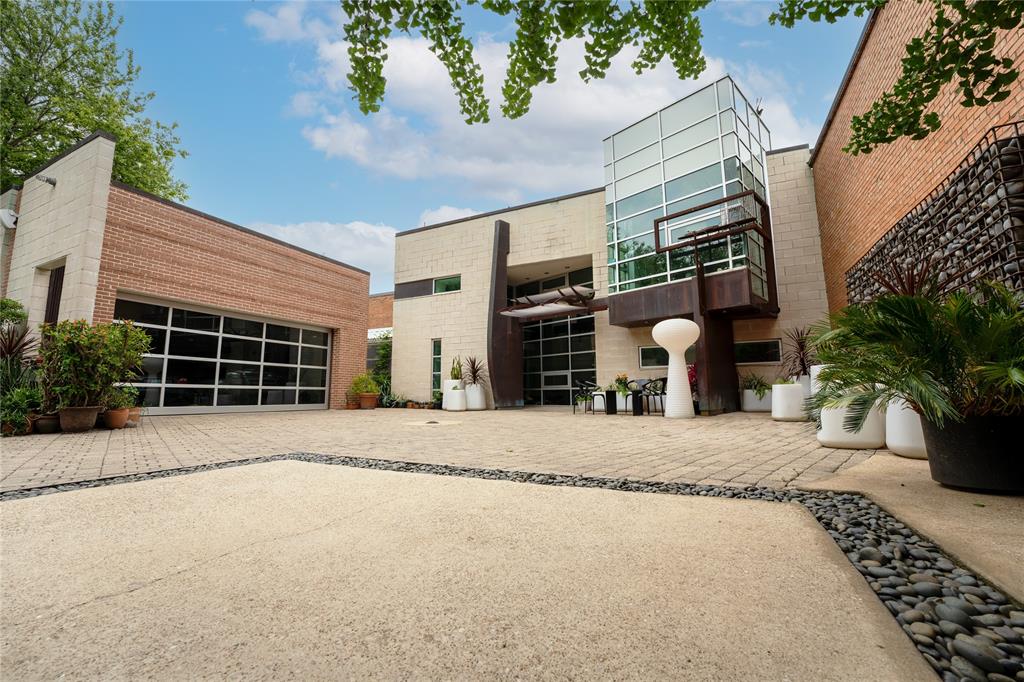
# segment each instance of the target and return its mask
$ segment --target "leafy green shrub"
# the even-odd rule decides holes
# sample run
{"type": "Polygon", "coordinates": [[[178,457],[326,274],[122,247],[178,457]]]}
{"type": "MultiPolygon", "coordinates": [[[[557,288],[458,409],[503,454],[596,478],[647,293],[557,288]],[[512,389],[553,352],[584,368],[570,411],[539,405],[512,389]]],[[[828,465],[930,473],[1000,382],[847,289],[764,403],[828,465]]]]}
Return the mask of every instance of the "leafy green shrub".
{"type": "Polygon", "coordinates": [[[818,376],[820,389],[810,402],[813,408],[849,406],[844,428],[858,432],[873,405],[901,399],[940,429],[947,420],[957,421],[976,416],[1024,416],[1024,298],[995,281],[979,285],[978,293],[956,292],[940,299],[917,295],[885,295],[870,303],[848,306],[831,317],[831,328],[819,328],[813,340],[820,359],[826,365],[818,376]]]}
{"type": "Polygon", "coordinates": [[[149,347],[149,338],[145,331],[128,323],[90,325],[83,320],[59,322],[55,325],[42,326],[41,358],[42,378],[46,392],[56,403],[57,410],[68,407],[85,407],[102,405],[115,384],[135,379],[142,362],[142,357],[149,347]]]}
{"type": "Polygon", "coordinates": [[[108,409],[122,409],[135,407],[139,393],[138,389],[133,386],[112,386],[103,400],[103,405],[108,409]]]}
{"type": "Polygon", "coordinates": [[[758,399],[763,399],[769,390],[771,390],[771,386],[764,378],[759,375],[751,373],[741,377],[740,384],[741,390],[749,390],[753,391],[758,399]]]}
{"type": "Polygon", "coordinates": [[[5,395],[16,388],[34,386],[36,382],[34,361],[37,347],[36,341],[29,336],[29,328],[23,323],[16,323],[6,322],[0,325],[0,395],[5,395]]]}
{"type": "Polygon", "coordinates": [[[378,394],[380,389],[375,380],[368,373],[363,373],[354,377],[351,384],[350,389],[353,394],[378,394]]]}
{"type": "Polygon", "coordinates": [[[28,415],[39,410],[42,399],[40,390],[33,386],[18,386],[3,395],[0,407],[0,421],[3,435],[21,435],[28,432],[30,426],[28,422],[28,415]]]}
{"type": "Polygon", "coordinates": [[[6,325],[10,324],[15,325],[27,323],[28,315],[21,303],[15,300],[6,298],[0,299],[0,324],[6,325]]]}

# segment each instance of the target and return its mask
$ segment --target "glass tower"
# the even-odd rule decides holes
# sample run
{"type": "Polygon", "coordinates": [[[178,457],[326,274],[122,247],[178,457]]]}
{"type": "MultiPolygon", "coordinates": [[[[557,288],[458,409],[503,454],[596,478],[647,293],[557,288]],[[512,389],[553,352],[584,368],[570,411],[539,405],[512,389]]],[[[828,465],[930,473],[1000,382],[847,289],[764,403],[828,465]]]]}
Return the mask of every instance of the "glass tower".
{"type": "MultiPolygon", "coordinates": [[[[653,220],[751,189],[767,202],[766,151],[771,148],[769,132],[759,114],[727,76],[604,140],[609,294],[685,279],[696,275],[692,246],[656,254],[653,220]]],[[[747,232],[701,246],[701,260],[707,273],[746,266],[750,260],[753,292],[765,298],[764,255],[759,236],[747,232]]],[[[723,204],[686,215],[681,223],[668,225],[669,238],[675,240],[687,233],[721,224],[730,215],[723,204]]],[[[728,203],[734,213],[743,201],[728,203]]]]}

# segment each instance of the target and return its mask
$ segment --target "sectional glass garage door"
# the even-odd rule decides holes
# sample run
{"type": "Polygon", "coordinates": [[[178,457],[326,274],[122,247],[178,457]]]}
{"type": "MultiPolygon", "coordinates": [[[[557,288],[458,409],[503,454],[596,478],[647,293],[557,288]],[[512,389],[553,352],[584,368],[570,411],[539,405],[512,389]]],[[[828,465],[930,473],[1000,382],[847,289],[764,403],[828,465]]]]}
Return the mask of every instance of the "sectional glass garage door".
{"type": "Polygon", "coordinates": [[[291,326],[206,310],[138,300],[118,299],[115,304],[115,319],[133,321],[150,335],[150,352],[144,357],[143,374],[135,385],[140,390],[140,403],[154,413],[213,412],[326,408],[327,396],[330,334],[324,329],[291,326]]]}

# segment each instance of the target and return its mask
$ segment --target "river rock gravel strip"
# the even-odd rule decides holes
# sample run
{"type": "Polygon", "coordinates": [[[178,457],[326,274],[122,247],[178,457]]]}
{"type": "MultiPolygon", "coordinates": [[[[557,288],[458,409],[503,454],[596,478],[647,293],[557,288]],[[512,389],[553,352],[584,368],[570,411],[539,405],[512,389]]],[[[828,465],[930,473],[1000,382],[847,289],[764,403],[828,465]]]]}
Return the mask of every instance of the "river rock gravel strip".
{"type": "Polygon", "coordinates": [[[943,682],[1024,682],[1024,608],[965,568],[957,565],[936,546],[862,495],[827,491],[807,491],[749,486],[738,487],[551,474],[460,467],[298,452],[12,491],[0,492],[0,502],[55,493],[187,474],[223,468],[287,460],[379,470],[623,491],[797,503],[806,507],[851,561],[943,682]]]}

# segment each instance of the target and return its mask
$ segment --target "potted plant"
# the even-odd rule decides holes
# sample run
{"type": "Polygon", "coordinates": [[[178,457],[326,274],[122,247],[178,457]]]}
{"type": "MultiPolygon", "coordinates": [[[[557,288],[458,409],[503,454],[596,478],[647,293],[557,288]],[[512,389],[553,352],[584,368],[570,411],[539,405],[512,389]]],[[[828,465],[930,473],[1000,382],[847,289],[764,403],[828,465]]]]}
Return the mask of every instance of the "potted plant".
{"type": "Polygon", "coordinates": [[[126,426],[131,427],[136,427],[140,425],[143,408],[138,404],[140,395],[139,390],[135,386],[126,385],[121,387],[121,389],[125,396],[125,400],[128,406],[128,417],[126,426]]]}
{"type": "Polygon", "coordinates": [[[443,392],[440,390],[434,390],[432,393],[432,399],[429,405],[432,409],[442,409],[443,405],[443,392]]]}
{"type": "Polygon", "coordinates": [[[464,371],[464,380],[467,406],[467,410],[483,410],[487,409],[486,391],[484,387],[484,382],[487,376],[485,363],[474,357],[468,357],[466,363],[464,371]]]}
{"type": "Polygon", "coordinates": [[[460,358],[457,356],[453,359],[450,371],[450,378],[442,381],[442,409],[448,409],[448,403],[451,391],[457,387],[461,387],[463,378],[462,371],[462,364],[460,358]]]}
{"type": "Polygon", "coordinates": [[[130,323],[89,325],[83,319],[42,326],[41,366],[44,383],[56,400],[59,411],[61,429],[69,432],[86,431],[94,425],[106,394],[115,383],[131,379],[142,361],[142,355],[149,347],[149,335],[130,323]]]}
{"type": "Polygon", "coordinates": [[[33,426],[32,416],[39,407],[42,398],[39,390],[34,386],[20,386],[11,390],[2,397],[2,405],[0,405],[0,432],[4,436],[10,436],[25,435],[31,433],[33,426]]]}
{"type": "Polygon", "coordinates": [[[414,409],[418,408],[418,404],[414,401],[410,400],[407,400],[406,403],[405,407],[408,409],[414,409]]]}
{"type": "Polygon", "coordinates": [[[783,368],[785,375],[793,378],[794,382],[800,384],[804,391],[805,397],[809,397],[811,393],[811,368],[816,362],[815,355],[810,340],[810,330],[804,326],[785,331],[787,342],[782,356],[783,368]]]}
{"type": "Polygon", "coordinates": [[[803,385],[788,379],[776,379],[772,387],[771,410],[772,419],[778,421],[805,421],[807,417],[804,404],[805,398],[803,385]]]}
{"type": "Polygon", "coordinates": [[[741,410],[745,412],[771,412],[772,394],[772,387],[762,376],[752,373],[742,376],[740,380],[741,398],[741,410]]]}
{"type": "Polygon", "coordinates": [[[129,421],[129,411],[134,405],[139,391],[130,386],[114,386],[109,390],[103,401],[103,420],[106,427],[110,429],[123,429],[129,421]],[[130,391],[125,389],[134,389],[130,391]]]}
{"type": "Polygon", "coordinates": [[[820,373],[821,389],[812,400],[813,407],[843,406],[848,408],[844,428],[855,432],[862,428],[873,406],[899,399],[920,415],[932,479],[951,487],[1007,493],[1024,493],[1024,458],[1018,454],[1021,418],[1024,414],[1024,299],[1000,283],[978,283],[976,293],[960,291],[941,296],[889,294],[869,303],[851,305],[831,316],[831,328],[821,328],[814,342],[827,367],[820,373]]]}
{"type": "Polygon", "coordinates": [[[379,390],[379,386],[368,373],[362,373],[353,378],[350,388],[350,393],[358,397],[359,409],[374,409],[377,405],[379,390]]]}

